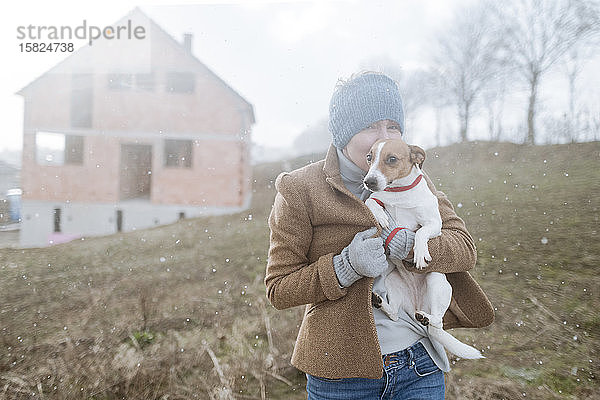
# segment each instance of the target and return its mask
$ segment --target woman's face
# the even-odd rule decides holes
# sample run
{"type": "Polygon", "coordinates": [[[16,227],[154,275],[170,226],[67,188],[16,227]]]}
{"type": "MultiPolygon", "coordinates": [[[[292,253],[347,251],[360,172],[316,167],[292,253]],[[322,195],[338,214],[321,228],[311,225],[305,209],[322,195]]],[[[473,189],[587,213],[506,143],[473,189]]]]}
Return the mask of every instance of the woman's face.
{"type": "Polygon", "coordinates": [[[377,140],[382,139],[400,138],[402,134],[398,123],[390,120],[382,120],[374,123],[365,129],[354,135],[344,149],[342,150],[343,154],[364,171],[367,172],[369,168],[366,161],[366,157],[372,146],[377,140]]]}

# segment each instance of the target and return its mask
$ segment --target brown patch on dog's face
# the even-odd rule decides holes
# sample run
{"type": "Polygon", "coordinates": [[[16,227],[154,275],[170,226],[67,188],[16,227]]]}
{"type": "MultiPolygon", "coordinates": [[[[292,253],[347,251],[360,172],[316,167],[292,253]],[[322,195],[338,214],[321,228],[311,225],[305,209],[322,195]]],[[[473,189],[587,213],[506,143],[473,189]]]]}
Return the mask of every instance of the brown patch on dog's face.
{"type": "Polygon", "coordinates": [[[367,157],[367,163],[370,168],[374,167],[384,175],[388,184],[397,179],[402,178],[410,174],[413,165],[417,164],[421,168],[425,159],[425,151],[420,147],[406,144],[402,139],[380,139],[373,144],[367,157]],[[377,165],[372,165],[377,162],[377,165]]]}
{"type": "Polygon", "coordinates": [[[401,139],[381,139],[373,144],[367,157],[367,162],[370,167],[377,163],[376,169],[380,171],[386,178],[388,184],[397,179],[407,176],[410,172],[412,168],[411,153],[409,146],[401,139]]]}

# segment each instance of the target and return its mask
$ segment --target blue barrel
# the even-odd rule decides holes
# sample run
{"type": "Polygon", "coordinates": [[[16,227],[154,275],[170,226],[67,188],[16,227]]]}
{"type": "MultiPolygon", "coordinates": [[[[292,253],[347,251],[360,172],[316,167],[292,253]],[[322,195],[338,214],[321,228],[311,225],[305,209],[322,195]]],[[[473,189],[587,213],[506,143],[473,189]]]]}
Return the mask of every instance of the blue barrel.
{"type": "Polygon", "coordinates": [[[22,189],[11,189],[7,191],[7,196],[9,204],[9,210],[10,220],[13,222],[17,222],[21,220],[21,203],[22,189]]]}

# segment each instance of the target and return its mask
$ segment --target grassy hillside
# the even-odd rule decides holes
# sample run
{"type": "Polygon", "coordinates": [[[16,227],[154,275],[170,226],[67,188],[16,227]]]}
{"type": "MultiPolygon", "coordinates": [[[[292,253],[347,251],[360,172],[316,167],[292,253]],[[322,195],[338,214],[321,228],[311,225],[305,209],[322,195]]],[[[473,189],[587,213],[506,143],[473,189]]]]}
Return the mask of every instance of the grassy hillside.
{"type": "MultiPolygon", "coordinates": [[[[305,165],[310,157],[285,164],[260,165],[255,168],[254,195],[251,211],[229,216],[184,220],[169,226],[99,238],[92,238],[44,249],[0,249],[0,398],[99,399],[136,398],[143,399],[240,398],[304,399],[304,376],[288,365],[303,307],[284,311],[274,310],[265,299],[263,281],[268,245],[267,217],[274,197],[273,180],[279,171],[305,165]]],[[[448,399],[579,399],[600,398],[600,385],[596,377],[600,369],[600,296],[598,223],[600,200],[600,143],[533,147],[499,143],[471,143],[430,150],[424,167],[439,189],[447,193],[478,244],[478,262],[473,274],[497,308],[496,322],[488,329],[452,331],[455,335],[485,351],[486,360],[456,360],[446,379],[448,399]]]]}

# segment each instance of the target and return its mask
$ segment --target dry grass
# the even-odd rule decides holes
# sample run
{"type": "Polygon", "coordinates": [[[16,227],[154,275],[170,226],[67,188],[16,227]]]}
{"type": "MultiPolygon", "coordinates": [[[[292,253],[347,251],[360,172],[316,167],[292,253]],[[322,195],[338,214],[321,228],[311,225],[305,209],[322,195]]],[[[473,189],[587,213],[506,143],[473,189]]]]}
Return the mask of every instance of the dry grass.
{"type": "MultiPolygon", "coordinates": [[[[231,216],[184,220],[165,227],[74,242],[45,249],[0,249],[0,399],[42,398],[47,399],[219,399],[304,398],[304,375],[288,365],[303,308],[276,312],[265,300],[263,281],[268,239],[266,220],[274,194],[273,180],[279,170],[306,164],[311,158],[303,158],[285,166],[276,163],[256,167],[252,210],[231,216]]],[[[479,330],[454,330],[455,335],[483,350],[488,359],[476,361],[455,360],[452,373],[447,374],[447,399],[507,399],[600,398],[598,381],[600,324],[597,267],[600,261],[600,243],[597,236],[600,199],[599,144],[527,147],[509,144],[473,143],[428,151],[427,170],[439,187],[449,195],[478,243],[479,261],[473,273],[497,308],[497,320],[491,327],[479,330]]]]}

